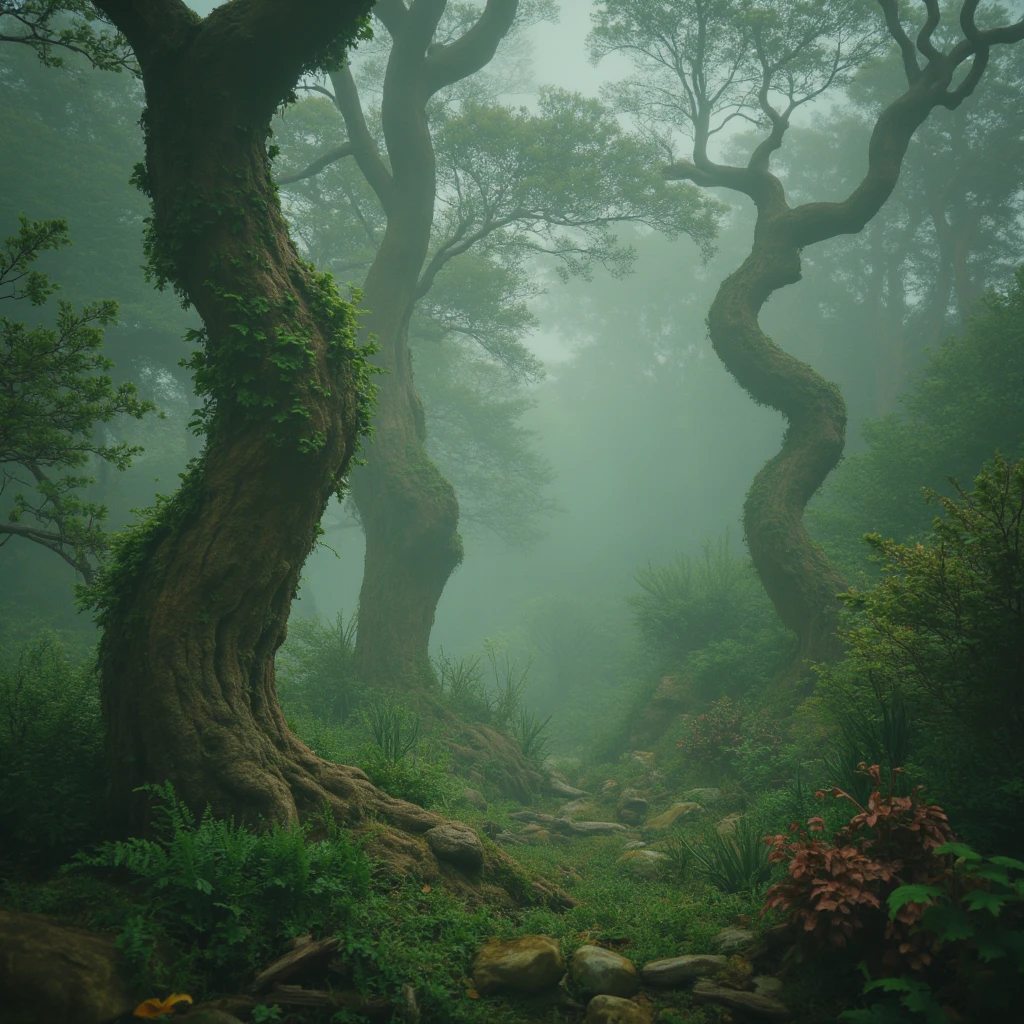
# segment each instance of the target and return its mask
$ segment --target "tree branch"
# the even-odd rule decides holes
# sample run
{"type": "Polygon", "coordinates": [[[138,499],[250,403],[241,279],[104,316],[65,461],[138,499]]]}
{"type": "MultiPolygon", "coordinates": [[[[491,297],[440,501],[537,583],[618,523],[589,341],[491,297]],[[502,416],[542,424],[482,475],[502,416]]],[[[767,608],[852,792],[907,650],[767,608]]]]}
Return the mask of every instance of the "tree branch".
{"type": "Polygon", "coordinates": [[[351,142],[347,141],[323,154],[312,162],[303,170],[295,173],[279,176],[277,180],[279,185],[286,185],[315,176],[332,164],[354,154],[355,148],[351,142]]]}
{"type": "Polygon", "coordinates": [[[392,207],[393,179],[390,171],[381,156],[376,143],[366,123],[357,86],[348,66],[336,71],[331,72],[330,77],[335,90],[335,103],[345,122],[354,157],[367,182],[376,194],[386,215],[392,207]]]}
{"type": "MultiPolygon", "coordinates": [[[[475,24],[458,39],[449,45],[437,45],[429,48],[424,65],[425,82],[431,95],[445,87],[470,76],[488,64],[494,56],[498,46],[513,25],[517,13],[519,0],[487,0],[486,7],[475,24]]],[[[418,0],[414,9],[425,1],[418,0]]]]}

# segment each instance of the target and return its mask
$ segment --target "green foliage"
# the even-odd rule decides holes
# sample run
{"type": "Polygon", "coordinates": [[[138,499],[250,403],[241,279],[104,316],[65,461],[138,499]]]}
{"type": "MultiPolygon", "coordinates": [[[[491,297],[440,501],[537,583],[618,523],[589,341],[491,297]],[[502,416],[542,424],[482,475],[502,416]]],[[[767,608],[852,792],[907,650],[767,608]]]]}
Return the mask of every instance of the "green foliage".
{"type": "Polygon", "coordinates": [[[123,34],[110,32],[96,7],[88,0],[0,0],[0,43],[16,43],[30,47],[44,66],[53,68],[64,66],[64,54],[72,53],[84,56],[95,68],[120,72],[123,68],[137,73],[136,61],[123,34]],[[97,22],[103,27],[96,29],[97,22]]]}
{"type": "Polygon", "coordinates": [[[977,478],[972,492],[956,487],[956,498],[936,498],[944,515],[933,521],[934,537],[925,544],[904,545],[873,535],[867,540],[882,562],[882,578],[876,587],[849,595],[848,602],[857,614],[844,631],[850,658],[837,674],[899,691],[918,727],[918,759],[931,784],[964,831],[984,842],[1020,853],[1024,839],[1020,829],[1024,697],[1019,686],[1024,655],[1024,463],[1010,464],[999,455],[977,478]]]}
{"type": "Polygon", "coordinates": [[[387,698],[379,698],[369,703],[362,713],[363,719],[384,759],[389,764],[394,765],[406,758],[416,747],[419,738],[420,726],[419,716],[412,713],[406,708],[387,698]]]}
{"type": "MultiPolygon", "coordinates": [[[[107,301],[88,305],[79,313],[71,303],[60,301],[54,328],[29,325],[0,316],[0,481],[0,492],[12,485],[32,489],[16,492],[5,523],[0,523],[0,538],[22,537],[57,553],[89,582],[110,545],[103,524],[108,512],[104,505],[84,499],[82,492],[94,479],[79,472],[92,458],[123,472],[142,449],[138,445],[104,443],[96,437],[100,426],[125,415],[138,420],[155,408],[152,402],[140,401],[134,384],[115,384],[107,372],[114,364],[101,353],[104,329],[117,321],[117,302],[107,301]]],[[[18,234],[6,238],[0,253],[0,301],[26,299],[34,306],[42,306],[59,289],[44,272],[32,268],[42,253],[70,245],[65,220],[31,221],[21,216],[18,234]]]]}
{"type": "Polygon", "coordinates": [[[287,713],[316,717],[330,723],[346,723],[362,700],[363,690],[355,677],[354,660],[356,620],[354,616],[347,620],[340,611],[333,621],[323,621],[317,615],[310,619],[293,618],[289,624],[288,637],[278,654],[276,665],[279,698],[287,713]]]}
{"type": "Polygon", "coordinates": [[[46,631],[29,640],[0,648],[0,830],[5,838],[0,862],[32,870],[53,866],[77,847],[94,839],[101,824],[104,794],[103,729],[97,681],[91,659],[75,660],[56,635],[46,631]]]}
{"type": "Polygon", "coordinates": [[[537,713],[520,706],[517,717],[511,721],[511,734],[519,743],[525,757],[539,767],[543,765],[549,753],[550,741],[545,732],[552,716],[542,719],[537,713]]]}
{"type": "Polygon", "coordinates": [[[687,852],[710,883],[725,894],[753,893],[768,882],[772,869],[769,859],[769,850],[763,841],[759,830],[743,817],[737,820],[735,833],[722,835],[715,829],[708,830],[693,843],[684,843],[687,852]]]}
{"type": "Polygon", "coordinates": [[[934,855],[947,861],[932,885],[901,885],[888,896],[890,918],[894,920],[908,905],[917,908],[917,944],[928,951],[915,973],[870,980],[864,986],[864,995],[873,995],[868,1009],[847,1011],[839,1019],[851,1022],[934,1022],[942,1024],[950,1019],[983,1020],[1009,1019],[1018,1008],[1024,992],[1024,862],[1001,856],[986,858],[962,843],[946,843],[933,850],[934,855]]]}
{"type": "Polygon", "coordinates": [[[426,744],[419,749],[396,761],[391,760],[379,746],[365,747],[358,751],[353,761],[364,770],[372,783],[389,794],[426,808],[450,809],[463,785],[449,773],[447,755],[432,749],[426,744]]]}
{"type": "Polygon", "coordinates": [[[276,827],[257,834],[206,812],[198,822],[178,800],[169,784],[147,787],[153,798],[155,839],[138,838],[101,844],[94,853],[79,853],[67,870],[98,869],[126,873],[137,885],[139,912],[127,921],[118,943],[136,970],[141,985],[210,986],[214,977],[219,985],[245,985],[254,969],[276,952],[282,941],[311,929],[321,931],[346,926],[369,885],[370,862],[346,832],[329,825],[328,838],[311,842],[308,826],[276,827]],[[177,953],[173,977],[166,976],[156,950],[161,942],[171,942],[177,953]]]}
{"type": "Polygon", "coordinates": [[[680,555],[673,564],[663,567],[648,566],[635,576],[641,592],[629,598],[637,627],[660,672],[682,672],[693,678],[701,694],[714,697],[724,692],[735,695],[764,678],[787,652],[789,635],[782,629],[749,561],[731,555],[728,535],[716,544],[705,542],[700,560],[680,555]],[[755,647],[768,664],[763,663],[750,649],[755,647]]]}

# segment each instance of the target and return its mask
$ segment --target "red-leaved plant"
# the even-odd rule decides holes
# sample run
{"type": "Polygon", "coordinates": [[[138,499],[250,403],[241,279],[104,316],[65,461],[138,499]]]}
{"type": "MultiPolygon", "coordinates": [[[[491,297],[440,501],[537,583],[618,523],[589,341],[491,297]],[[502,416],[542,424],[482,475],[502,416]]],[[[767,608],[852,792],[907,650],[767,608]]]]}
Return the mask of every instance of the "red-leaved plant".
{"type": "MultiPolygon", "coordinates": [[[[879,766],[859,766],[874,782],[866,807],[840,788],[832,789],[831,796],[849,801],[858,811],[831,841],[813,834],[823,832],[825,823],[819,816],[808,820],[809,833],[793,823],[788,834],[764,837],[771,849],[769,859],[776,864],[788,860],[788,877],[768,889],[764,911],[773,908],[789,911],[791,923],[800,925],[803,931],[836,948],[844,948],[861,928],[876,929],[887,941],[885,959],[918,968],[929,961],[930,953],[919,937],[910,934],[927,905],[911,902],[904,904],[890,921],[886,906],[888,895],[901,884],[934,884],[950,871],[945,859],[933,855],[935,848],[953,839],[943,808],[922,799],[920,786],[905,798],[894,794],[894,771],[884,792],[879,766]]],[[[816,796],[823,800],[827,794],[818,790],[816,796]]]]}

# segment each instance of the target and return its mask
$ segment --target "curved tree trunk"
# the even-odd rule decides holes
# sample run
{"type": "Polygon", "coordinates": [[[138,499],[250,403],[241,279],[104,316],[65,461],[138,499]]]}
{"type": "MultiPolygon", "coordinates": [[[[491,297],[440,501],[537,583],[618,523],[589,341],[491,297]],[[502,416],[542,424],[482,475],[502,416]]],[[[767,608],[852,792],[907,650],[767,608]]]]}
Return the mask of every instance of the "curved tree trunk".
{"type": "Polygon", "coordinates": [[[764,237],[772,232],[761,225],[753,250],[741,267],[722,284],[707,318],[711,343],[724,365],[755,401],[778,410],[786,417],[787,427],[781,451],[759,471],[745,499],[743,525],[751,558],[783,624],[798,636],[797,662],[830,660],[842,649],[835,633],[839,607],[838,595],[847,586],[819,546],[810,539],[802,520],[805,506],[841,458],[845,442],[846,406],[838,387],[819,376],[813,368],[783,351],[761,330],[758,321],[759,310],[773,291],[800,279],[799,250],[785,242],[764,237]]]}
{"type": "Polygon", "coordinates": [[[369,1],[306,0],[286,5],[265,0],[235,0],[201,21],[177,0],[106,0],[98,5],[128,37],[143,69],[147,100],[145,185],[153,200],[152,264],[194,304],[204,323],[203,358],[195,368],[199,386],[212,400],[205,455],[193,463],[180,491],[128,535],[116,552],[98,595],[103,633],[99,656],[115,812],[136,826],[145,809],[135,787],[170,780],[185,803],[246,821],[287,821],[327,805],[346,818],[370,809],[420,832],[438,821],[436,816],[377,792],[360,770],[322,762],[289,731],[276,699],[274,666],[302,566],[315,541],[320,517],[350,463],[367,415],[367,371],[355,344],[353,312],[295,251],[277,202],[265,145],[271,115],[325,41],[352,34],[369,1]]]}

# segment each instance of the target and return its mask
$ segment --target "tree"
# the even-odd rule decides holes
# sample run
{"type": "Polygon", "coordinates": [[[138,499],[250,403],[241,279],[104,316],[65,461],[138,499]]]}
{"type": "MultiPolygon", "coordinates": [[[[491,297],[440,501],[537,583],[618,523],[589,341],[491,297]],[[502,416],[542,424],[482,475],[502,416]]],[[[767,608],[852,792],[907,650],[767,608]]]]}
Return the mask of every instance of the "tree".
{"type": "Polygon", "coordinates": [[[801,279],[801,250],[815,243],[862,230],[894,191],[911,137],[935,107],[957,108],[979,86],[993,46],[1015,43],[1024,36],[1024,22],[983,28],[976,24],[977,0],[960,4],[960,28],[955,40],[941,41],[936,33],[943,21],[938,0],[922,0],[922,22],[913,39],[905,26],[897,0],[877,0],[886,32],[876,31],[867,20],[868,6],[857,3],[706,2],[702,0],[606,0],[598,6],[591,40],[594,59],[619,51],[633,59],[640,73],[616,89],[619,104],[645,120],[669,159],[666,177],[739,192],[752,200],[758,213],[751,252],[740,268],[724,281],[709,311],[708,328],[713,347],[731,374],[753,399],[782,413],[788,423],[782,449],[755,477],[744,506],[744,531],[753,562],[783,623],[797,634],[800,646],[786,680],[800,678],[806,661],[825,661],[838,655],[842,647],[835,632],[844,581],[807,533],[802,520],[805,505],[840,459],[845,442],[846,408],[838,388],[780,348],[758,325],[760,309],[774,292],[801,279]],[[782,146],[796,110],[847,80],[888,41],[899,48],[907,87],[876,119],[868,149],[868,170],[844,201],[789,204],[782,181],[770,170],[771,158],[782,146]],[[712,160],[708,147],[714,135],[737,117],[756,122],[764,133],[745,164],[727,165],[712,160]],[[681,134],[689,139],[691,159],[675,160],[675,144],[681,134]]]}
{"type": "Polygon", "coordinates": [[[115,809],[123,816],[140,817],[144,809],[133,791],[142,783],[170,780],[186,804],[246,821],[285,821],[326,804],[344,817],[370,806],[398,823],[423,829],[434,817],[375,791],[359,771],[322,762],[290,732],[276,699],[273,655],[284,640],[290,604],[326,504],[339,488],[367,424],[372,388],[364,351],[355,344],[355,310],[340,297],[331,279],[299,258],[280,212],[266,142],[271,118],[302,74],[355,40],[365,23],[369,0],[303,0],[287,4],[263,0],[233,0],[202,20],[178,0],[104,0],[96,5],[128,40],[141,69],[147,104],[144,119],[146,158],[136,177],[153,202],[148,241],[151,274],[193,305],[203,321],[192,363],[207,441],[203,456],[192,463],[179,490],[121,536],[91,595],[103,630],[98,659],[115,809]]]}
{"type": "Polygon", "coordinates": [[[386,221],[362,289],[368,310],[362,329],[375,335],[380,349],[375,360],[385,369],[369,463],[353,475],[352,491],[366,536],[366,557],[360,601],[356,659],[358,675],[370,685],[426,686],[433,677],[427,649],[435,611],[446,582],[462,558],[458,504],[452,487],[425,451],[426,419],[413,379],[408,337],[416,305],[428,295],[449,262],[474,248],[514,269],[538,254],[552,255],[567,273],[585,273],[595,262],[626,269],[632,253],[617,245],[609,226],[618,221],[638,221],[707,241],[713,228],[712,207],[691,195],[673,196],[651,172],[652,152],[639,145],[601,104],[557,90],[541,93],[538,113],[512,110],[454,90],[489,63],[521,12],[518,0],[489,0],[483,8],[430,0],[386,0],[373,10],[392,41],[384,58],[379,137],[364,111],[355,69],[342,66],[331,72],[331,98],[345,122],[346,139],[288,180],[316,174],[332,161],[351,156],[379,202],[386,221]]]}
{"type": "MultiPolygon", "coordinates": [[[[103,526],[108,509],[82,497],[81,490],[93,481],[91,477],[64,471],[83,468],[92,457],[124,471],[141,448],[124,443],[109,445],[95,438],[96,426],[123,414],[140,419],[155,406],[139,400],[134,384],[115,385],[107,372],[114,364],[100,353],[104,328],[117,320],[118,304],[108,299],[77,311],[71,303],[60,301],[55,328],[34,327],[0,316],[0,495],[13,485],[32,489],[15,493],[7,521],[0,523],[0,546],[17,536],[53,551],[70,564],[88,585],[110,544],[103,526]]],[[[58,288],[45,273],[31,268],[43,251],[59,249],[70,244],[65,220],[31,222],[23,217],[17,234],[6,239],[0,255],[0,301],[26,299],[34,306],[43,306],[58,288]]]]}
{"type": "Polygon", "coordinates": [[[62,67],[65,54],[73,53],[83,56],[99,69],[120,71],[126,69],[135,70],[134,59],[122,33],[110,33],[104,27],[97,30],[94,26],[103,20],[95,5],[87,0],[0,0],[0,43],[17,43],[31,48],[46,67],[62,67]]]}

